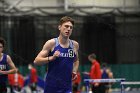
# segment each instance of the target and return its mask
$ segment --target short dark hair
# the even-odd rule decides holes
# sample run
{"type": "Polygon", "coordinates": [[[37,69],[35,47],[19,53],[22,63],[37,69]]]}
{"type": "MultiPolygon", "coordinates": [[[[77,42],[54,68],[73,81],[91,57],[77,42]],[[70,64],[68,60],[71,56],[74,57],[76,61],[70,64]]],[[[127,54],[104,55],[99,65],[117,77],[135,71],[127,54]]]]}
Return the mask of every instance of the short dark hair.
{"type": "Polygon", "coordinates": [[[5,41],[1,36],[0,38],[0,42],[3,46],[4,48],[5,46],[5,41]]]}
{"type": "Polygon", "coordinates": [[[107,67],[107,63],[102,63],[102,67],[107,67]]]}
{"type": "Polygon", "coordinates": [[[93,53],[89,55],[89,58],[96,59],[96,55],[93,53]]]}
{"type": "Polygon", "coordinates": [[[66,22],[70,21],[72,24],[73,26],[74,24],[74,19],[70,18],[72,17],[65,16],[61,18],[59,22],[59,25],[61,25],[66,22]]]}

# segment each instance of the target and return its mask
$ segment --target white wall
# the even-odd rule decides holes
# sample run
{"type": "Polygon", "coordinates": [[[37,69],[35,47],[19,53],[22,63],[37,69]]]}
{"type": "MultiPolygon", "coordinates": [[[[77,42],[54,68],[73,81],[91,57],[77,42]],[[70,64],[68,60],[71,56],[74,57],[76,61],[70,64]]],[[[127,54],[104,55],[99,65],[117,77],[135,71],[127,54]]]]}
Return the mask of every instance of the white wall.
{"type": "MultiPolygon", "coordinates": [[[[140,0],[4,0],[6,1],[11,5],[8,7],[13,6],[17,7],[19,9],[26,9],[30,7],[50,7],[48,6],[52,7],[56,7],[55,9],[53,8],[53,10],[49,8],[46,9],[47,11],[56,12],[56,13],[60,11],[63,12],[61,11],[66,11],[67,8],[67,11],[72,10],[68,7],[72,6],[70,7],[78,7],[76,8],[80,7],[93,6],[99,6],[99,7],[83,8],[81,8],[87,10],[85,11],[94,12],[99,12],[110,11],[111,9],[102,8],[98,8],[101,6],[104,7],[123,7],[121,8],[128,7],[135,7],[137,8],[128,9],[131,10],[140,10],[140,0]],[[64,1],[67,1],[68,5],[69,6],[64,8],[64,1]],[[17,2],[21,2],[19,3],[17,5],[17,2]],[[61,9],[60,7],[61,5],[61,9]]],[[[126,10],[128,10],[127,8],[126,10]]]]}
{"type": "MultiPolygon", "coordinates": [[[[126,6],[139,6],[140,4],[139,5],[139,0],[67,0],[70,6],[71,5],[92,5],[107,6],[123,6],[124,2],[126,3],[126,6]]],[[[64,0],[21,0],[20,6],[32,6],[32,4],[36,5],[37,6],[45,6],[52,5],[56,5],[61,4],[59,3],[66,1],[64,0]]],[[[12,4],[16,2],[16,1],[20,1],[20,0],[6,0],[8,2],[12,4]]]]}

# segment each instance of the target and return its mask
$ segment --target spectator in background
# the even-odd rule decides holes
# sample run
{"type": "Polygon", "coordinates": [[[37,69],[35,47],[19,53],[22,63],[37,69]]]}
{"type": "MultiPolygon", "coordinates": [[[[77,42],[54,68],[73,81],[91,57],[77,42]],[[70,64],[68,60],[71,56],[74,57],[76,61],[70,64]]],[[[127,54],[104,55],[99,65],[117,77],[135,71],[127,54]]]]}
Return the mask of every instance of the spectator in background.
{"type": "Polygon", "coordinates": [[[29,82],[29,87],[30,87],[32,92],[35,92],[37,89],[37,83],[38,79],[36,67],[35,69],[32,64],[29,64],[28,67],[29,71],[30,69],[29,82]]]}
{"type": "MultiPolygon", "coordinates": [[[[113,74],[111,70],[107,65],[108,64],[104,63],[103,62],[101,71],[102,73],[102,79],[113,79],[113,74]]],[[[109,93],[109,92],[111,89],[111,83],[102,83],[102,88],[104,91],[104,93],[109,93]]]]}
{"type": "MultiPolygon", "coordinates": [[[[90,79],[101,79],[101,73],[100,64],[96,59],[96,55],[93,53],[89,55],[88,58],[88,59],[92,64],[91,68],[89,73],[85,72],[83,73],[89,75],[90,79]]],[[[100,83],[94,82],[96,83],[91,83],[91,88],[93,93],[103,93],[103,91],[102,91],[100,83]]]]}
{"type": "Polygon", "coordinates": [[[22,74],[20,74],[19,70],[14,74],[10,74],[8,75],[8,79],[10,87],[10,89],[11,93],[15,93],[15,91],[20,92],[24,85],[24,76],[23,78],[22,74]]]}

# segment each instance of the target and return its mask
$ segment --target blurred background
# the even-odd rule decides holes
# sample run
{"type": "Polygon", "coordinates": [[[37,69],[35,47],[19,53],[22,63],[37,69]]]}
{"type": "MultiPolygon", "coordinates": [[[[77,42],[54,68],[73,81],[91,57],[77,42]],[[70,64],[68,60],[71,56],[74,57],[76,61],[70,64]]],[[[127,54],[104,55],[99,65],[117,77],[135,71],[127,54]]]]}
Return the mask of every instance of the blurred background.
{"type": "MultiPolygon", "coordinates": [[[[27,76],[29,71],[27,68],[29,63],[33,63],[34,59],[43,46],[47,40],[58,36],[59,32],[57,28],[59,19],[63,16],[67,15],[75,19],[75,23],[74,30],[72,34],[71,38],[79,42],[80,47],[79,51],[80,65],[79,71],[81,72],[85,71],[89,71],[91,65],[87,58],[90,53],[96,53],[97,57],[101,64],[105,62],[109,65],[113,73],[115,78],[119,78],[120,77],[125,78],[128,80],[136,81],[140,80],[140,70],[139,72],[140,64],[140,0],[0,0],[0,36],[5,38],[7,42],[5,52],[9,54],[17,67],[18,67],[21,73],[25,76],[27,76]]],[[[46,65],[42,66],[36,66],[38,74],[41,78],[45,78],[44,77],[47,67],[46,65]]]]}

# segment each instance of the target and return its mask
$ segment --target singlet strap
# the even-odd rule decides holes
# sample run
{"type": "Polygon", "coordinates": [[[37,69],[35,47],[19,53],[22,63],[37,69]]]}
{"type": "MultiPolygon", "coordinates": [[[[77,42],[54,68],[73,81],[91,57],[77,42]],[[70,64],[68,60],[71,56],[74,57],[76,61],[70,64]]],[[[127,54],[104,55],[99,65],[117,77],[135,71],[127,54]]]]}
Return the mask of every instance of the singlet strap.
{"type": "MultiPolygon", "coordinates": [[[[71,40],[69,40],[69,44],[71,45],[69,45],[73,50],[74,46],[73,41],[71,40]]],[[[55,47],[59,45],[59,43],[58,38],[54,38],[55,42],[55,47]]]]}
{"type": "Polygon", "coordinates": [[[7,62],[7,55],[5,54],[3,54],[2,60],[0,62],[5,62],[3,63],[7,62]]]}
{"type": "Polygon", "coordinates": [[[55,42],[55,46],[58,46],[59,45],[58,38],[54,38],[55,42]]]}
{"type": "Polygon", "coordinates": [[[71,48],[73,49],[74,47],[73,41],[71,39],[69,42],[71,48]]]}
{"type": "Polygon", "coordinates": [[[3,61],[4,59],[6,63],[7,61],[7,55],[5,54],[3,54],[3,61]]]}

